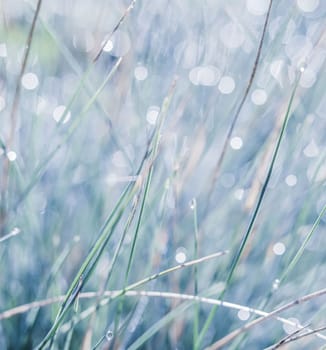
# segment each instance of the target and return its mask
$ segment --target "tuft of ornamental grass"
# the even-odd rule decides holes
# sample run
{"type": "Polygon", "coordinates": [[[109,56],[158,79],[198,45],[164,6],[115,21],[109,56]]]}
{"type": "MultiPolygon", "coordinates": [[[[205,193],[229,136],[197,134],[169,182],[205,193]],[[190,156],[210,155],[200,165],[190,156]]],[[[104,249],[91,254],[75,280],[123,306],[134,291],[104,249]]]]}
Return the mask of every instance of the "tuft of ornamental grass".
{"type": "Polygon", "coordinates": [[[325,258],[325,108],[324,5],[282,1],[203,1],[181,2],[137,0],[64,3],[38,0],[19,4],[13,1],[1,3],[0,44],[0,250],[0,349],[15,349],[234,349],[322,348],[326,345],[324,300],[326,293],[324,282],[325,258]]]}

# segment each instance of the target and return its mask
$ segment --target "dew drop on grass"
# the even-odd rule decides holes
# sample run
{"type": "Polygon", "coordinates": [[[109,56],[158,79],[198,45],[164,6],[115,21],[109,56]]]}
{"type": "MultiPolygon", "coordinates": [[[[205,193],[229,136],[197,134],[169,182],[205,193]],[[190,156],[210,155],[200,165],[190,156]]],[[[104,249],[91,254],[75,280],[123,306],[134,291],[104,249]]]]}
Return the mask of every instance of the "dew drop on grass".
{"type": "Polygon", "coordinates": [[[17,227],[15,227],[11,230],[10,235],[13,236],[14,236],[20,233],[21,231],[21,229],[17,227]]]}
{"type": "Polygon", "coordinates": [[[0,112],[5,109],[6,105],[6,103],[5,99],[1,96],[0,97],[0,112]]]}
{"type": "Polygon", "coordinates": [[[192,84],[196,85],[209,86],[213,86],[217,85],[221,75],[220,71],[216,68],[216,67],[208,65],[210,66],[199,66],[195,67],[190,71],[189,76],[189,80],[190,80],[192,84]]]}
{"type": "Polygon", "coordinates": [[[297,183],[297,177],[295,175],[291,174],[289,175],[285,178],[285,180],[286,184],[290,187],[292,187],[296,185],[297,183]]]}
{"type": "Polygon", "coordinates": [[[61,239],[59,235],[56,234],[52,236],[52,242],[54,247],[58,247],[60,243],[61,239]]]}
{"type": "Polygon", "coordinates": [[[39,81],[37,75],[33,73],[29,72],[30,73],[25,73],[22,78],[21,81],[23,87],[28,90],[33,90],[39,85],[39,81]]]}
{"type": "Polygon", "coordinates": [[[126,55],[130,49],[131,45],[130,37],[129,37],[128,33],[119,29],[112,35],[112,37],[108,40],[101,44],[103,45],[104,43],[103,51],[106,52],[111,53],[109,54],[116,57],[120,57],[126,55]]]}
{"type": "Polygon", "coordinates": [[[236,136],[232,138],[231,137],[230,144],[231,148],[235,149],[233,150],[238,150],[242,148],[243,144],[243,141],[241,137],[236,136]]]}
{"type": "Polygon", "coordinates": [[[304,88],[309,88],[313,86],[316,80],[316,74],[312,69],[308,68],[305,69],[302,65],[302,67],[300,67],[300,72],[301,70],[302,74],[300,78],[299,85],[304,88]]]}
{"type": "Polygon", "coordinates": [[[279,279],[275,279],[272,286],[273,290],[277,290],[279,288],[280,280],[279,279]]]}
{"type": "Polygon", "coordinates": [[[244,193],[244,189],[240,188],[240,189],[235,190],[234,195],[235,198],[240,201],[243,199],[244,193]]]}
{"type": "Polygon", "coordinates": [[[233,78],[229,76],[223,76],[220,80],[218,87],[219,91],[223,94],[230,94],[234,91],[235,87],[235,82],[233,78]]]}
{"type": "Polygon", "coordinates": [[[256,105],[264,105],[266,103],[267,99],[267,95],[265,91],[266,90],[261,89],[257,89],[253,91],[251,97],[252,102],[256,105]]]}
{"type": "Polygon", "coordinates": [[[270,66],[270,72],[274,79],[280,83],[281,85],[282,83],[282,72],[284,68],[285,64],[283,60],[276,60],[272,62],[270,66]]]}
{"type": "Polygon", "coordinates": [[[113,336],[113,332],[110,330],[108,330],[105,337],[108,342],[110,342],[112,340],[113,336]]]}
{"type": "Polygon", "coordinates": [[[40,96],[39,95],[37,104],[36,109],[36,111],[37,115],[41,115],[41,114],[46,112],[47,102],[47,101],[44,97],[40,96]]]}
{"type": "MultiPolygon", "coordinates": [[[[66,106],[64,105],[60,105],[56,107],[53,112],[53,119],[58,123],[60,122],[66,110],[66,106]]],[[[66,114],[64,119],[62,123],[64,124],[68,122],[71,117],[71,114],[69,110],[66,114]]]]}
{"type": "Polygon", "coordinates": [[[12,151],[8,151],[7,154],[7,156],[8,160],[12,162],[16,160],[17,156],[16,152],[12,151]]]}
{"type": "Polygon", "coordinates": [[[136,67],[134,71],[134,75],[136,80],[142,81],[146,79],[148,75],[148,71],[146,67],[140,65],[136,67]]]}
{"type": "Polygon", "coordinates": [[[184,247],[180,247],[176,250],[175,259],[178,264],[182,264],[186,261],[187,257],[187,252],[185,248],[184,247]]]}
{"type": "Polygon", "coordinates": [[[152,125],[155,125],[160,111],[160,107],[156,106],[150,106],[147,111],[146,118],[147,122],[152,125]]]}
{"type": "Polygon", "coordinates": [[[319,149],[315,141],[313,140],[305,147],[303,152],[306,157],[311,158],[317,157],[319,154],[319,149]]]}
{"type": "Polygon", "coordinates": [[[103,51],[106,52],[110,52],[113,48],[113,44],[111,40],[107,40],[103,48],[103,51]]]}
{"type": "Polygon", "coordinates": [[[195,210],[197,205],[196,200],[194,197],[190,202],[190,208],[191,210],[195,210]]]}
{"type": "Polygon", "coordinates": [[[302,74],[306,69],[306,64],[302,63],[299,65],[299,70],[302,74]]]}
{"type": "Polygon", "coordinates": [[[249,319],[250,315],[250,314],[249,310],[244,309],[240,309],[242,310],[239,310],[237,315],[240,320],[245,321],[249,319]]]}
{"type": "Polygon", "coordinates": [[[282,255],[284,254],[286,249],[285,245],[281,242],[277,242],[273,247],[273,251],[275,255],[282,255]]]}
{"type": "Polygon", "coordinates": [[[295,318],[289,318],[288,320],[295,324],[290,324],[284,323],[283,326],[284,331],[288,334],[292,334],[293,333],[299,329],[301,328],[299,320],[295,318]]]}

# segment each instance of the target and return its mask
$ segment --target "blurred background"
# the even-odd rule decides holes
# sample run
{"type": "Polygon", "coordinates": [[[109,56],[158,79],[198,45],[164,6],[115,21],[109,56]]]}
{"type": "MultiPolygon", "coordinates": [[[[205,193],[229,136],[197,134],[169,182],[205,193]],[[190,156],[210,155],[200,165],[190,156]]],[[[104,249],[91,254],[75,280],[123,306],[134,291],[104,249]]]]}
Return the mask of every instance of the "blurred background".
{"type": "MultiPolygon", "coordinates": [[[[326,2],[319,0],[273,1],[258,63],[254,78],[226,146],[225,156],[217,174],[216,167],[228,132],[250,81],[270,2],[266,0],[117,1],[42,1],[32,36],[29,35],[37,5],[36,1],[2,0],[0,4],[0,165],[1,197],[0,280],[0,312],[19,305],[64,294],[93,244],[103,223],[114,207],[127,184],[137,180],[137,172],[174,79],[178,77],[164,121],[158,154],[154,163],[152,182],[146,200],[128,283],[188,260],[229,249],[229,254],[198,265],[195,279],[193,267],[172,273],[143,286],[142,290],[194,294],[194,280],[198,281],[198,293],[216,298],[225,285],[230,265],[253,214],[297,79],[301,73],[291,109],[291,115],[254,228],[224,299],[236,303],[269,311],[301,296],[325,287],[326,216],[321,216],[297,264],[278,286],[278,281],[306,239],[326,203],[326,120],[325,75],[326,35],[325,28],[326,2]],[[25,67],[26,44],[30,36],[31,44],[25,67]]],[[[121,320],[123,326],[112,347],[121,349],[130,347],[149,329],[184,301],[159,298],[125,296],[121,320]]],[[[113,329],[118,302],[113,302],[98,310],[95,317],[68,323],[97,301],[80,300],[79,310],[59,329],[53,348],[87,349],[113,329]]],[[[29,349],[38,344],[50,328],[58,309],[58,303],[41,309],[33,309],[0,322],[0,349],[29,349]]],[[[188,349],[192,348],[194,311],[192,307],[177,313],[170,322],[157,329],[139,348],[146,349],[188,349]]],[[[296,329],[270,319],[229,345],[229,349],[264,349],[296,329]]],[[[130,202],[83,291],[98,291],[107,277],[108,271],[132,207],[130,202]]],[[[201,345],[206,346],[244,324],[250,315],[219,307],[201,345]]],[[[326,325],[324,296],[281,315],[313,328],[326,325]]],[[[117,290],[124,287],[128,261],[139,213],[138,209],[126,236],[106,290],[117,290]]],[[[311,336],[288,345],[287,349],[321,348],[326,340],[311,336]]],[[[199,324],[201,329],[212,306],[200,303],[199,324]]],[[[102,340],[98,348],[109,348],[111,336],[102,340]]]]}

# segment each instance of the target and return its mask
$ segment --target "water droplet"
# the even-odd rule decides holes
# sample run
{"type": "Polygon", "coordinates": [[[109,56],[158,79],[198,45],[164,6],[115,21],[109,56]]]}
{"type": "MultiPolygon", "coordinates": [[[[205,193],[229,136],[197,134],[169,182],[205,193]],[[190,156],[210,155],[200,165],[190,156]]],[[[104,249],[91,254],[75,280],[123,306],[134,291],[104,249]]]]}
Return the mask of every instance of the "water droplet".
{"type": "Polygon", "coordinates": [[[242,200],[244,195],[244,189],[241,188],[236,190],[235,189],[234,196],[237,200],[242,200]]]}
{"type": "Polygon", "coordinates": [[[47,104],[47,100],[43,97],[39,96],[38,99],[36,110],[37,115],[39,115],[45,112],[46,110],[47,104]]]}
{"type": "Polygon", "coordinates": [[[286,184],[291,187],[295,186],[297,183],[297,177],[295,175],[291,174],[287,176],[285,180],[286,184]]]}
{"type": "Polygon", "coordinates": [[[313,139],[309,144],[305,147],[303,152],[306,157],[311,158],[317,157],[319,154],[319,149],[317,145],[313,139]]]}
{"type": "Polygon", "coordinates": [[[13,236],[14,236],[20,233],[21,231],[21,229],[17,227],[15,227],[11,230],[10,235],[13,236]]]}
{"type": "Polygon", "coordinates": [[[108,52],[113,56],[116,57],[121,57],[128,53],[129,50],[131,46],[131,43],[130,38],[127,32],[118,29],[113,35],[105,44],[103,51],[108,52]]]}
{"type": "Polygon", "coordinates": [[[229,23],[222,27],[222,28],[219,35],[220,39],[225,46],[230,49],[235,49],[240,47],[243,43],[245,38],[243,32],[241,28],[238,24],[231,22],[229,22],[229,23]]]}
{"type": "Polygon", "coordinates": [[[238,150],[242,148],[243,144],[242,138],[237,136],[236,136],[232,138],[231,138],[230,142],[230,146],[235,150],[238,150]]]}
{"type": "Polygon", "coordinates": [[[189,76],[189,80],[195,85],[211,86],[215,86],[218,82],[220,78],[221,74],[219,70],[216,67],[212,66],[197,66],[190,71],[189,76]]]}
{"type": "Polygon", "coordinates": [[[289,318],[288,321],[292,322],[292,324],[284,323],[283,326],[284,331],[288,334],[292,334],[293,333],[297,330],[301,328],[299,320],[295,318],[289,318]]]}
{"type": "Polygon", "coordinates": [[[65,114],[66,114],[64,119],[62,123],[64,124],[68,122],[71,117],[71,115],[70,111],[67,111],[66,113],[66,106],[64,105],[60,105],[56,107],[53,112],[53,119],[58,123],[59,123],[64,115],[65,114]]]}
{"type": "Polygon", "coordinates": [[[0,43],[0,57],[4,58],[7,57],[7,48],[5,43],[0,43]]]}
{"type": "Polygon", "coordinates": [[[273,290],[277,290],[279,288],[280,280],[279,279],[275,279],[273,283],[273,287],[272,285],[273,290]]]}
{"type": "Polygon", "coordinates": [[[134,75],[137,80],[142,81],[146,79],[148,75],[148,71],[146,67],[144,66],[137,66],[134,71],[134,75]]]}
{"type": "Polygon", "coordinates": [[[146,118],[147,122],[152,125],[155,125],[160,111],[160,107],[156,106],[150,106],[147,111],[146,118]]]}
{"type": "Polygon", "coordinates": [[[22,78],[21,81],[23,87],[28,90],[33,90],[39,85],[39,81],[37,76],[36,75],[36,74],[29,72],[30,73],[25,73],[22,78]]]}
{"type": "Polygon", "coordinates": [[[176,251],[175,258],[176,262],[180,264],[182,264],[186,261],[187,257],[187,250],[183,247],[179,247],[176,251]]]}
{"type": "Polygon", "coordinates": [[[105,339],[109,342],[112,340],[113,336],[113,332],[110,330],[108,330],[105,337],[107,338],[105,339]]]}
{"type": "Polygon", "coordinates": [[[12,151],[8,151],[7,153],[7,157],[9,160],[10,161],[15,161],[17,157],[17,156],[16,152],[12,151]]]}
{"type": "Polygon", "coordinates": [[[316,74],[313,70],[309,68],[305,68],[302,66],[301,65],[300,70],[302,73],[299,83],[301,87],[305,88],[309,88],[313,86],[316,80],[316,74]]]}
{"type": "Polygon", "coordinates": [[[0,97],[0,112],[5,109],[6,105],[6,103],[5,99],[1,96],[0,97]]]}
{"type": "Polygon", "coordinates": [[[235,82],[233,78],[229,76],[223,76],[220,80],[218,87],[219,91],[223,94],[229,94],[233,92],[235,88],[235,82]]]}
{"type": "Polygon", "coordinates": [[[111,40],[107,40],[105,43],[104,48],[103,46],[103,51],[106,52],[110,52],[113,48],[113,42],[111,40]]]}
{"type": "Polygon", "coordinates": [[[250,311],[245,309],[242,309],[238,311],[238,315],[237,313],[239,319],[243,321],[245,321],[249,319],[250,315],[250,311]]]}
{"type": "Polygon", "coordinates": [[[53,234],[52,240],[53,246],[58,247],[60,243],[61,239],[60,236],[55,234],[54,236],[53,234]]]}
{"type": "Polygon", "coordinates": [[[273,247],[273,251],[275,255],[283,255],[286,249],[285,245],[281,242],[277,242],[273,247]]]}
{"type": "Polygon", "coordinates": [[[261,89],[257,89],[253,91],[251,97],[252,102],[256,105],[262,105],[266,103],[267,99],[267,95],[265,91],[266,90],[261,89]]]}
{"type": "Polygon", "coordinates": [[[319,0],[297,0],[297,6],[304,12],[313,12],[318,8],[319,4],[319,0]]]}
{"type": "Polygon", "coordinates": [[[246,3],[246,5],[248,12],[254,15],[259,16],[264,15],[268,10],[269,4],[269,0],[247,0],[246,3]]]}
{"type": "Polygon", "coordinates": [[[190,209],[192,210],[196,209],[197,203],[196,204],[196,200],[194,197],[190,202],[190,209]]]}
{"type": "Polygon", "coordinates": [[[280,83],[282,87],[282,73],[285,64],[283,60],[276,60],[272,62],[270,66],[270,72],[274,79],[280,83]]]}

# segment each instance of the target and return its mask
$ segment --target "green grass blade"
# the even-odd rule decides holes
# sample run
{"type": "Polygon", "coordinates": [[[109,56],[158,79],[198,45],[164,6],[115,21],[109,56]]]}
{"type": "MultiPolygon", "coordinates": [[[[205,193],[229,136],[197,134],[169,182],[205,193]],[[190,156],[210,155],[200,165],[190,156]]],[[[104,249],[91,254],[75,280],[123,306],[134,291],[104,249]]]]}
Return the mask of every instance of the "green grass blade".
{"type": "MultiPolygon", "coordinates": [[[[276,159],[279,152],[280,146],[291,114],[291,110],[293,102],[298,85],[301,74],[299,74],[296,80],[287,108],[282,126],[272,157],[267,173],[267,174],[262,187],[253,213],[247,229],[243,237],[239,248],[232,261],[231,266],[226,279],[226,283],[225,287],[221,293],[218,298],[223,299],[225,293],[232,280],[235,271],[238,265],[240,259],[249,237],[252,231],[264,198],[273,170],[276,159]]],[[[200,333],[198,340],[198,346],[200,345],[210,325],[217,310],[217,305],[211,311],[200,333]]]]}

